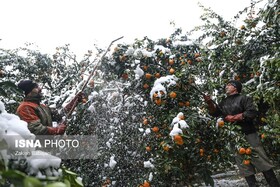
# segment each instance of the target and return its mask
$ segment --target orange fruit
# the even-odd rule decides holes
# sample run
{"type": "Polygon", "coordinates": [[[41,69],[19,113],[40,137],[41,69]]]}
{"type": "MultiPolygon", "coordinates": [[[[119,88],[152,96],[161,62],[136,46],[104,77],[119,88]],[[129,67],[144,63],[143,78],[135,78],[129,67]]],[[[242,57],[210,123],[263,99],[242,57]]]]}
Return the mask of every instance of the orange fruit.
{"type": "Polygon", "coordinates": [[[185,104],[185,106],[189,107],[190,106],[190,102],[188,101],[186,101],[185,104]]]}
{"type": "Polygon", "coordinates": [[[250,160],[246,160],[248,159],[244,160],[243,161],[244,166],[245,165],[249,165],[251,163],[250,160]]]}
{"type": "Polygon", "coordinates": [[[164,151],[169,151],[170,147],[169,149],[169,146],[163,146],[164,151]]]}
{"type": "Polygon", "coordinates": [[[181,141],[182,139],[181,135],[175,135],[174,137],[174,141],[181,141]]]}
{"type": "Polygon", "coordinates": [[[160,78],[161,77],[160,73],[156,73],[155,76],[156,78],[160,78]]]}
{"type": "Polygon", "coordinates": [[[261,134],[261,139],[264,139],[265,138],[265,134],[261,134]]]}
{"type": "Polygon", "coordinates": [[[150,73],[146,73],[145,75],[146,79],[151,79],[152,75],[150,73]]]}
{"type": "Polygon", "coordinates": [[[170,68],[169,72],[170,74],[174,74],[175,73],[175,69],[174,68],[170,68]]]}
{"type": "Polygon", "coordinates": [[[157,105],[161,105],[162,104],[162,100],[160,99],[156,99],[155,102],[157,105]]]}
{"type": "Polygon", "coordinates": [[[143,68],[145,71],[149,68],[148,67],[147,65],[144,65],[143,68]]]}
{"type": "Polygon", "coordinates": [[[204,153],[204,149],[202,147],[199,151],[200,153],[204,153]]]}
{"type": "Polygon", "coordinates": [[[169,96],[172,98],[176,98],[177,96],[176,92],[172,91],[173,92],[170,92],[169,96]]]}
{"type": "Polygon", "coordinates": [[[84,97],[82,100],[82,103],[86,103],[87,101],[86,97],[85,99],[84,97]]]}
{"type": "Polygon", "coordinates": [[[174,63],[174,59],[169,59],[169,65],[173,65],[174,63]]]}
{"type": "Polygon", "coordinates": [[[187,61],[190,66],[192,64],[192,60],[188,59],[187,61]]]}
{"type": "Polygon", "coordinates": [[[185,103],[181,101],[182,102],[180,102],[177,104],[182,107],[186,104],[185,103]]]}
{"type": "Polygon", "coordinates": [[[218,123],[218,127],[220,127],[220,128],[224,126],[224,121],[222,120],[221,119],[218,123]]]}
{"type": "Polygon", "coordinates": [[[150,187],[150,183],[146,181],[143,183],[143,187],[150,187]]]}
{"type": "Polygon", "coordinates": [[[245,154],[246,153],[246,149],[242,147],[239,149],[239,154],[245,154]]]}
{"type": "Polygon", "coordinates": [[[143,124],[146,125],[149,123],[148,119],[144,118],[143,120],[143,124]]]}
{"type": "Polygon", "coordinates": [[[251,148],[247,148],[245,152],[248,156],[249,155],[252,153],[252,149],[251,148]]]}
{"type": "Polygon", "coordinates": [[[149,87],[149,86],[146,82],[143,86],[144,89],[148,89],[149,87]]]}
{"type": "Polygon", "coordinates": [[[195,53],[194,57],[196,58],[201,56],[200,55],[199,53],[195,53]]]}
{"type": "Polygon", "coordinates": [[[151,147],[150,146],[146,146],[146,151],[149,151],[147,152],[151,151],[151,147]]]}
{"type": "Polygon", "coordinates": [[[152,128],[153,133],[154,132],[158,132],[159,131],[159,127],[156,126],[152,128]]]}
{"type": "Polygon", "coordinates": [[[182,145],[184,143],[183,140],[182,136],[180,135],[175,135],[174,138],[175,143],[179,145],[182,145]]]}

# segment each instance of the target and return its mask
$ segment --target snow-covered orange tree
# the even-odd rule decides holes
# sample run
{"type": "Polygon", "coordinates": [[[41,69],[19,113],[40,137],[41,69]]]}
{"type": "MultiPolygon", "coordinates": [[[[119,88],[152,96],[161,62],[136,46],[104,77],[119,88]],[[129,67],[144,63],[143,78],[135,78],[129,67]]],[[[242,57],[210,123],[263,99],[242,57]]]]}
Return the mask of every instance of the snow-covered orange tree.
{"type": "MultiPolygon", "coordinates": [[[[88,97],[86,102],[78,106],[72,116],[67,129],[67,134],[98,135],[98,145],[97,158],[90,160],[72,160],[64,161],[65,166],[77,172],[83,179],[85,186],[109,185],[122,186],[137,186],[188,185],[204,181],[213,186],[212,173],[229,169],[233,166],[232,158],[229,149],[232,143],[240,147],[245,148],[245,144],[234,136],[238,127],[231,126],[220,119],[213,118],[208,115],[206,107],[200,92],[213,95],[217,103],[223,96],[223,85],[230,79],[239,79],[244,85],[244,92],[251,95],[266,115],[259,120],[268,124],[260,127],[266,147],[273,159],[279,164],[279,141],[276,136],[279,136],[279,19],[279,3],[273,1],[269,6],[264,8],[260,13],[253,15],[249,7],[241,13],[249,15],[244,23],[237,27],[231,22],[224,21],[221,17],[210,10],[205,9],[203,17],[207,24],[197,28],[204,33],[198,40],[189,40],[193,34],[182,34],[182,29],[177,29],[170,37],[154,41],[148,38],[138,39],[132,44],[119,44],[102,59],[102,64],[94,77],[94,87],[92,81],[84,91],[88,97]]],[[[0,76],[5,89],[0,88],[1,92],[8,109],[11,113],[20,100],[18,95],[10,94],[17,88],[8,89],[9,85],[6,81],[14,83],[23,78],[31,78],[44,84],[48,89],[45,101],[49,104],[61,106],[66,98],[78,91],[82,81],[86,78],[104,50],[98,49],[88,52],[81,61],[77,61],[75,55],[70,52],[69,46],[59,47],[53,56],[43,55],[39,52],[22,49],[13,51],[1,50],[0,76]],[[28,54],[21,56],[23,50],[28,54]],[[11,99],[17,101],[11,104],[11,99]]],[[[238,149],[246,158],[250,158],[250,150],[238,149]]]]}

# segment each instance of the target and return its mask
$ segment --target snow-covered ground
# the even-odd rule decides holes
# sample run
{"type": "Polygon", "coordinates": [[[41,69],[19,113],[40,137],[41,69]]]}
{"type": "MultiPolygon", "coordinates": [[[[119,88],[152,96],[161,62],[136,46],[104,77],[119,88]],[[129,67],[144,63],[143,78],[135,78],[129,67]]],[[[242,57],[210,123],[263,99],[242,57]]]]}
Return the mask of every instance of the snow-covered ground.
{"type": "MultiPolygon", "coordinates": [[[[215,184],[215,187],[248,187],[247,183],[245,179],[239,176],[237,171],[229,171],[229,172],[218,174],[212,176],[214,180],[215,184]]],[[[264,178],[262,173],[258,173],[257,175],[256,173],[256,178],[260,187],[267,187],[269,186],[264,178]]],[[[276,169],[278,170],[274,170],[277,176],[279,182],[280,180],[280,169],[276,169]]],[[[198,185],[201,187],[207,187],[209,186],[203,185],[198,185]]]]}

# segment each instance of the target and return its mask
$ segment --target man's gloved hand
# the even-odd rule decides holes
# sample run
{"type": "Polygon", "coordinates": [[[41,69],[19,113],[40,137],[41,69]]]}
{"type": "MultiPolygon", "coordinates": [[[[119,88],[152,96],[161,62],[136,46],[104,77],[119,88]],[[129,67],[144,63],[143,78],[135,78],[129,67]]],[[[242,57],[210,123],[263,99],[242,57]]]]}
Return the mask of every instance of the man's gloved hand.
{"type": "Polygon", "coordinates": [[[206,103],[210,103],[211,102],[212,104],[212,100],[210,95],[203,95],[203,97],[206,103]]]}
{"type": "Polygon", "coordinates": [[[82,92],[80,92],[77,94],[76,95],[65,107],[65,109],[68,113],[73,107],[76,107],[78,103],[83,101],[83,98],[85,98],[85,94],[82,92]]]}
{"type": "Polygon", "coordinates": [[[71,102],[74,100],[75,101],[82,102],[83,98],[85,98],[85,94],[83,92],[79,92],[74,98],[71,102]]]}
{"type": "Polygon", "coordinates": [[[64,134],[64,133],[66,129],[66,125],[64,121],[63,123],[61,123],[56,127],[47,127],[48,129],[48,133],[52,135],[60,135],[64,134]]]}
{"type": "Polygon", "coordinates": [[[225,121],[230,122],[240,121],[244,119],[243,114],[244,113],[239,113],[241,114],[232,115],[228,115],[225,117],[225,121]]]}

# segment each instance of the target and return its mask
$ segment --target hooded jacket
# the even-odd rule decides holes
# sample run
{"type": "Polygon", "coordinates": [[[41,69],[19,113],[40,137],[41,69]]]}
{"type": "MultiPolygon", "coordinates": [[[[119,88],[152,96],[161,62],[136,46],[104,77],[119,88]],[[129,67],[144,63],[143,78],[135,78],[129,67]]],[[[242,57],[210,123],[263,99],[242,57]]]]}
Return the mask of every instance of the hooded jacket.
{"type": "Polygon", "coordinates": [[[238,94],[234,94],[227,97],[220,102],[213,113],[209,113],[213,116],[216,117],[221,116],[225,117],[228,115],[234,115],[238,114],[243,113],[243,120],[239,121],[236,122],[236,124],[241,126],[241,131],[246,134],[248,134],[256,132],[256,129],[254,125],[254,120],[257,116],[257,111],[252,99],[253,98],[251,98],[247,96],[238,94]]]}

